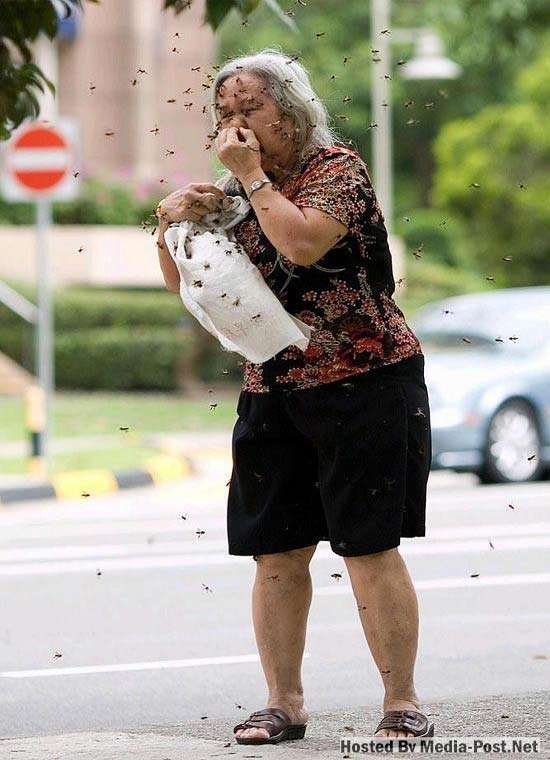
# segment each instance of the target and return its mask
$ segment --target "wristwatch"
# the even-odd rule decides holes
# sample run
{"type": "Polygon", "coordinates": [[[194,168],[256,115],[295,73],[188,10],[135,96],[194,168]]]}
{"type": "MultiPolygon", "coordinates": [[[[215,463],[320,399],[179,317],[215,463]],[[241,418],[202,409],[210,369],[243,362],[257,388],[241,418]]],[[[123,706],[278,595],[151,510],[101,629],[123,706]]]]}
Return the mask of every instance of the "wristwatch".
{"type": "Polygon", "coordinates": [[[259,179],[257,180],[256,180],[251,183],[250,190],[248,194],[248,195],[249,200],[254,191],[258,190],[260,188],[266,184],[271,184],[271,181],[268,179],[259,179]]]}

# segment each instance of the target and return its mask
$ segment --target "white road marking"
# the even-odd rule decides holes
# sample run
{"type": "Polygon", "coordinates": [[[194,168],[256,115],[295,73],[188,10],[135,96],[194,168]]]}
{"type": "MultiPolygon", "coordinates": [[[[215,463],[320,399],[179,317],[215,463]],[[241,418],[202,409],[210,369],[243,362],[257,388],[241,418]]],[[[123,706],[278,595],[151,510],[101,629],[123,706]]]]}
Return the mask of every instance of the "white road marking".
{"type": "Polygon", "coordinates": [[[133,557],[123,558],[103,558],[99,557],[93,560],[56,561],[39,563],[23,563],[0,566],[0,575],[5,577],[79,573],[95,573],[98,568],[103,572],[122,570],[142,570],[154,568],[159,569],[197,566],[202,567],[218,565],[253,563],[252,556],[242,556],[230,557],[225,554],[198,554],[200,555],[180,556],[133,557]]]}
{"type": "MultiPolygon", "coordinates": [[[[483,575],[473,578],[467,576],[463,577],[413,580],[415,590],[427,590],[457,588],[472,588],[482,586],[534,585],[550,583],[550,573],[526,573],[524,574],[492,575],[483,575]]],[[[353,593],[351,585],[340,585],[315,588],[314,593],[319,596],[329,596],[353,593]]]]}
{"type": "MultiPolygon", "coordinates": [[[[98,569],[107,571],[134,570],[225,565],[250,564],[255,560],[250,556],[227,555],[227,539],[207,539],[203,537],[183,542],[170,542],[146,544],[115,544],[91,546],[47,547],[6,549],[0,551],[0,575],[5,577],[94,572],[98,569]]],[[[450,541],[423,539],[410,543],[406,540],[399,547],[402,556],[419,556],[491,553],[550,548],[550,535],[502,536],[495,538],[496,532],[486,534],[491,536],[494,549],[490,549],[487,537],[450,541]]],[[[321,542],[314,557],[323,560],[343,560],[332,551],[328,542],[321,542]]]]}
{"type": "MultiPolygon", "coordinates": [[[[248,655],[225,656],[217,657],[191,658],[186,659],[102,665],[54,668],[0,672],[0,678],[24,678],[90,674],[99,673],[167,669],[217,665],[253,662],[259,661],[259,655],[255,654],[248,655]]],[[[312,656],[306,652],[304,658],[312,656]]]]}
{"type": "MultiPolygon", "coordinates": [[[[526,613],[515,611],[509,614],[481,614],[439,615],[423,614],[420,619],[420,625],[427,627],[431,624],[456,625],[472,624],[477,625],[485,623],[497,624],[502,623],[511,626],[536,622],[545,622],[550,620],[550,613],[526,613]]],[[[359,636],[363,637],[362,629],[357,624],[357,618],[353,621],[337,623],[308,622],[307,632],[341,631],[350,630],[356,631],[359,636]]]]}
{"type": "MultiPolygon", "coordinates": [[[[143,533],[157,538],[162,534],[171,534],[184,537],[198,528],[225,533],[226,527],[225,516],[201,515],[200,509],[194,509],[184,522],[178,512],[175,516],[154,519],[116,520],[92,521],[88,520],[82,523],[56,524],[29,524],[14,528],[2,521],[2,540],[7,547],[7,542],[58,539],[72,540],[103,535],[112,536],[122,535],[132,539],[143,533]]],[[[503,535],[550,535],[550,522],[535,522],[516,524],[510,510],[510,523],[491,523],[479,525],[455,526],[440,528],[428,528],[428,536],[421,540],[442,540],[464,538],[479,538],[485,535],[489,537],[503,535]]],[[[6,550],[1,548],[0,541],[0,562],[6,550]]],[[[181,513],[186,514],[188,510],[182,509],[181,513]]]]}

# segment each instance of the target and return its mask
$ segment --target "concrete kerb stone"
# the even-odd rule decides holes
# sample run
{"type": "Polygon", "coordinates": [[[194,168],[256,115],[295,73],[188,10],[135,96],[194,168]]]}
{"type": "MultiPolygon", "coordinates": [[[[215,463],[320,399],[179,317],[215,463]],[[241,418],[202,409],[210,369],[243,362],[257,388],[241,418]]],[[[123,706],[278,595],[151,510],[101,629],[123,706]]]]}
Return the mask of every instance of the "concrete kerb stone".
{"type": "Polygon", "coordinates": [[[192,459],[185,454],[172,451],[168,452],[162,450],[162,446],[158,446],[160,453],[149,458],[142,468],[115,470],[100,468],[59,473],[53,476],[47,481],[37,481],[11,486],[0,487],[0,508],[23,501],[85,498],[137,487],[157,485],[191,476],[196,473],[196,468],[192,459]]]}
{"type": "MultiPolygon", "coordinates": [[[[331,760],[362,755],[340,751],[339,739],[370,736],[383,715],[379,705],[311,712],[305,739],[284,742],[276,745],[238,745],[231,728],[249,714],[247,710],[232,718],[214,718],[162,725],[145,725],[138,728],[58,734],[28,738],[0,738],[0,757],[13,757],[12,753],[24,754],[25,760],[64,760],[77,757],[82,760],[206,760],[213,757],[254,758],[285,760],[304,759],[331,760]]],[[[503,737],[522,736],[541,737],[542,749],[534,756],[546,760],[550,758],[548,722],[544,720],[550,705],[550,692],[448,699],[422,703],[422,710],[435,725],[435,741],[438,737],[503,737]]],[[[420,753],[376,754],[380,757],[414,758],[420,753]]],[[[512,751],[505,756],[515,760],[527,757],[512,751]]],[[[459,758],[464,754],[444,754],[448,758],[459,758]]]]}

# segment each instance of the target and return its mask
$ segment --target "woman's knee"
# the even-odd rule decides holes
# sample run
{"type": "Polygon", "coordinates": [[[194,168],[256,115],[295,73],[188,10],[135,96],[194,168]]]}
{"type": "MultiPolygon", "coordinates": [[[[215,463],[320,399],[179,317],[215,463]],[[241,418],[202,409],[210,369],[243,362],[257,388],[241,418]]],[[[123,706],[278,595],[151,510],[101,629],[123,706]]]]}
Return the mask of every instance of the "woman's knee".
{"type": "Polygon", "coordinates": [[[290,574],[296,578],[309,576],[309,565],[316,549],[317,544],[311,546],[298,549],[281,552],[259,555],[255,555],[257,568],[272,573],[280,572],[288,576],[290,574]]]}
{"type": "Polygon", "coordinates": [[[397,546],[390,549],[364,555],[343,558],[348,569],[352,573],[354,569],[359,568],[363,571],[371,571],[377,574],[386,567],[392,567],[397,562],[402,559],[397,546]]]}

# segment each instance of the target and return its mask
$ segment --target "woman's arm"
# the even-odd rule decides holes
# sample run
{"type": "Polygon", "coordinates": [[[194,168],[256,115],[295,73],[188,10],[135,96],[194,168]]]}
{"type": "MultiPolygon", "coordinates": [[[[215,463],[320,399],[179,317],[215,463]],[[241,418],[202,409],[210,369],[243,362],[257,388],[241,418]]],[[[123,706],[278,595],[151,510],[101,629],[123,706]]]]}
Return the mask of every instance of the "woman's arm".
{"type": "MultiPolygon", "coordinates": [[[[274,247],[296,265],[309,266],[323,257],[348,231],[346,226],[325,212],[315,208],[299,208],[270,185],[265,185],[253,193],[249,200],[255,212],[261,228],[274,247]]],[[[237,177],[248,195],[253,180],[268,178],[261,168],[249,174],[237,177]]]]}
{"type": "Polygon", "coordinates": [[[169,226],[169,222],[161,218],[159,221],[159,230],[157,243],[160,267],[162,271],[166,287],[171,292],[179,293],[180,289],[180,279],[179,272],[175,263],[167,248],[164,235],[169,226]]]}
{"type": "MultiPolygon", "coordinates": [[[[270,185],[265,185],[251,195],[250,201],[262,230],[275,248],[296,265],[309,266],[324,256],[336,243],[339,239],[347,234],[348,228],[334,217],[319,209],[307,207],[302,210],[270,185]]],[[[222,162],[241,183],[248,195],[251,183],[257,179],[268,179],[261,166],[260,145],[253,131],[245,128],[228,127],[220,131],[216,139],[216,145],[219,157],[222,162]],[[243,139],[239,139],[239,133],[243,139]]]]}

